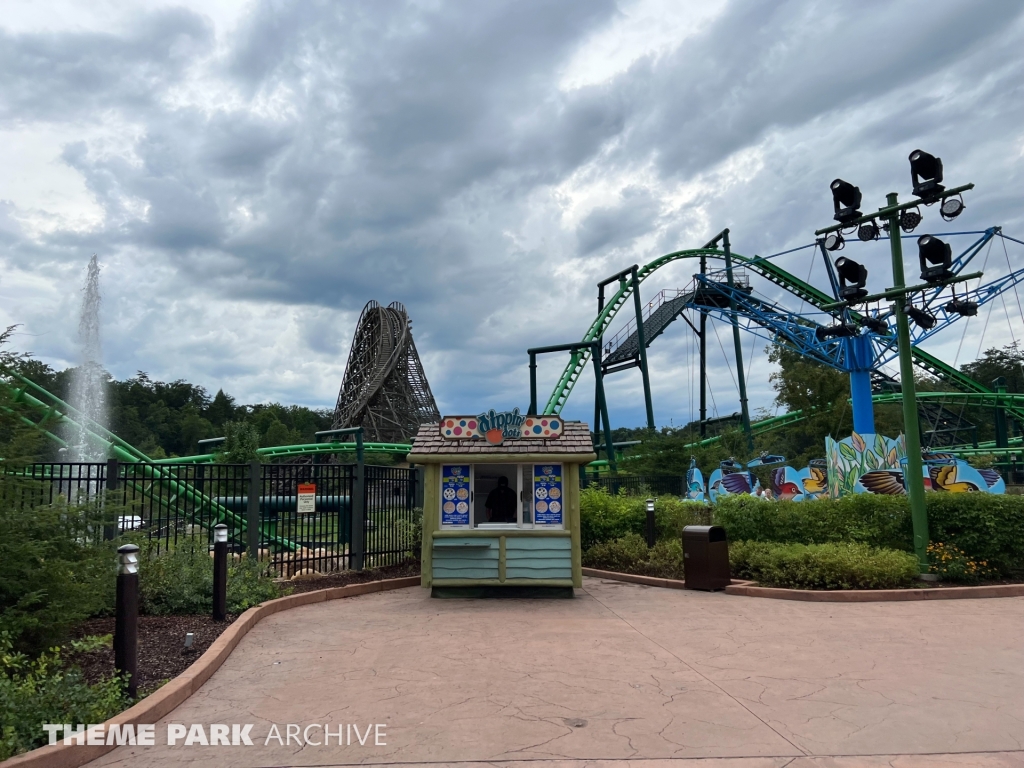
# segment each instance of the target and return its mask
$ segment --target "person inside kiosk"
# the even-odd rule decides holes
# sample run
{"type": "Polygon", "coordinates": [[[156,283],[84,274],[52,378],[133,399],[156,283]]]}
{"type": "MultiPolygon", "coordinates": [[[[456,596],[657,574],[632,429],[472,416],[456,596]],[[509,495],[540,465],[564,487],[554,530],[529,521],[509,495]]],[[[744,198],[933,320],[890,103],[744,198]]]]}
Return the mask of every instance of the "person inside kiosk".
{"type": "Polygon", "coordinates": [[[509,486],[508,478],[502,474],[497,481],[497,486],[487,495],[485,506],[488,522],[497,523],[517,523],[517,518],[516,506],[517,502],[516,493],[509,486]]]}

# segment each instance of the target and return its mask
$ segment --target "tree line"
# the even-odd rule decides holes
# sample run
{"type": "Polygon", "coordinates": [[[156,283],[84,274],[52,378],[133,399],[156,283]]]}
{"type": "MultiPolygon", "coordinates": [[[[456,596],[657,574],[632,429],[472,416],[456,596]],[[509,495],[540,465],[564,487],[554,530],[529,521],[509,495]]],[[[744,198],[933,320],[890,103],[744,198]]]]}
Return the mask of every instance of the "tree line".
{"type": "MultiPolygon", "coordinates": [[[[315,442],[315,432],[331,428],[333,410],[278,404],[241,404],[220,388],[212,398],[204,387],[180,379],[170,382],[155,381],[146,372],[140,371],[134,376],[123,380],[108,378],[106,395],[109,417],[108,429],[154,459],[201,454],[198,441],[240,431],[250,434],[263,447],[315,442]]],[[[38,359],[26,358],[11,363],[18,372],[62,400],[68,401],[74,368],[57,371],[38,359]]]]}

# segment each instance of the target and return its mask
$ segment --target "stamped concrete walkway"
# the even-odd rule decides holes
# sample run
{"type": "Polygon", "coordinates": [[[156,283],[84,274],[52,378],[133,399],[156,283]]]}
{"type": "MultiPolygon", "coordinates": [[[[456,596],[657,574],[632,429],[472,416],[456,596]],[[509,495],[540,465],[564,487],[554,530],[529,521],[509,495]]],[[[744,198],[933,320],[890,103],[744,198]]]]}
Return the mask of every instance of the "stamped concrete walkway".
{"type": "Polygon", "coordinates": [[[412,588],[311,605],[274,615],[255,627],[205,686],[157,726],[157,747],[120,747],[90,766],[324,766],[350,764],[483,764],[513,768],[615,768],[629,761],[631,768],[790,768],[866,766],[1024,766],[1024,598],[862,604],[817,604],[669,590],[588,578],[574,601],[431,600],[423,589],[412,588]],[[386,746],[336,746],[263,744],[273,722],[285,736],[287,724],[357,724],[386,723],[386,746]],[[160,746],[167,723],[253,723],[253,747],[160,746]]]}

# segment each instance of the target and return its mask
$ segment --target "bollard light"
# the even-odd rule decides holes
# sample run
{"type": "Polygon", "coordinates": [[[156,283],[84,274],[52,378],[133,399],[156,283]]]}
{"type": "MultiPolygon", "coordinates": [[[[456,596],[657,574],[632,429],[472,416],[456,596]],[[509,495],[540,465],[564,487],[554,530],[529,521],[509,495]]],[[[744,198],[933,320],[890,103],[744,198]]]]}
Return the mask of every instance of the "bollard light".
{"type": "Polygon", "coordinates": [[[226,608],[228,529],[225,524],[221,523],[214,526],[214,549],[212,617],[214,621],[225,621],[227,613],[226,608]]]}
{"type": "Polygon", "coordinates": [[[655,500],[649,497],[646,501],[647,525],[647,543],[649,547],[654,547],[656,535],[655,516],[655,500]]]}
{"type": "Polygon", "coordinates": [[[138,553],[139,547],[133,544],[126,544],[118,548],[118,575],[133,575],[138,573],[139,565],[138,553]]]}
{"type": "Polygon", "coordinates": [[[139,595],[138,591],[139,547],[133,544],[127,544],[117,548],[118,572],[116,585],[114,646],[116,671],[126,679],[126,694],[131,698],[135,698],[137,694],[138,676],[138,615],[139,595]]]}

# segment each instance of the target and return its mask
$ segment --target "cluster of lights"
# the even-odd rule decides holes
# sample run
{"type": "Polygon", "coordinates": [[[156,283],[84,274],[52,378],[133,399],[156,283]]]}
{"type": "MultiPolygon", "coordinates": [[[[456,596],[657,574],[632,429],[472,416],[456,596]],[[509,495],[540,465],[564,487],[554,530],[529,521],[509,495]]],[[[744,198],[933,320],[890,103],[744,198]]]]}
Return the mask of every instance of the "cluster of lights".
{"type": "MultiPolygon", "coordinates": [[[[940,214],[944,220],[951,221],[962,213],[965,206],[960,196],[942,198],[944,191],[942,160],[922,150],[914,150],[909,157],[914,194],[926,207],[941,200],[940,214]]],[[[941,284],[952,277],[952,253],[950,245],[931,235],[925,235],[917,239],[922,280],[931,285],[941,284]]],[[[849,306],[859,304],[868,294],[866,288],[867,270],[864,266],[845,257],[839,257],[834,264],[840,282],[839,298],[849,306]]],[[[835,179],[830,186],[833,198],[834,218],[844,228],[861,218],[862,193],[858,187],[841,179],[835,179]]],[[[857,335],[859,326],[850,322],[816,329],[816,337],[820,340],[857,335]]],[[[926,331],[938,323],[934,315],[907,302],[901,310],[918,326],[926,331]]],[[[889,230],[888,223],[881,227],[874,218],[857,226],[857,236],[861,241],[870,242],[880,238],[882,229],[889,230]]],[[[954,296],[945,306],[946,312],[967,316],[977,315],[977,302],[958,299],[954,296]]],[[[921,224],[922,216],[919,207],[900,211],[899,227],[909,234],[921,224]]],[[[859,320],[860,325],[877,334],[888,334],[888,323],[879,317],[864,317],[859,320]]],[[[824,247],[831,252],[840,251],[846,246],[841,229],[825,236],[824,247]]]]}
{"type": "MultiPolygon", "coordinates": [[[[916,150],[909,155],[914,194],[926,205],[931,205],[940,200],[945,188],[942,184],[943,174],[941,159],[921,150],[916,150]]],[[[862,217],[861,211],[862,193],[858,187],[841,179],[835,179],[830,185],[833,197],[834,211],[834,220],[845,226],[862,217]]],[[[951,221],[960,215],[965,207],[962,198],[958,196],[945,198],[940,205],[940,214],[944,220],[951,221]]],[[[861,241],[869,242],[880,238],[882,229],[888,229],[887,225],[881,226],[873,219],[857,226],[857,236],[861,241]]],[[[922,216],[919,208],[902,210],[899,216],[899,226],[906,233],[912,232],[921,224],[922,216]]],[[[846,244],[841,230],[827,234],[824,247],[831,252],[841,250],[846,244]]]]}

